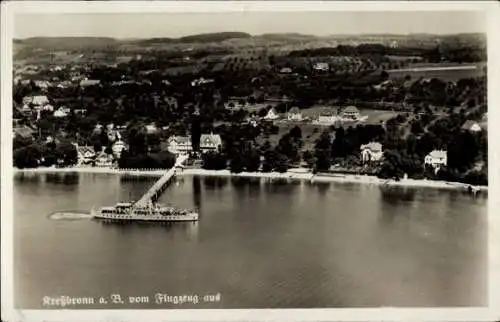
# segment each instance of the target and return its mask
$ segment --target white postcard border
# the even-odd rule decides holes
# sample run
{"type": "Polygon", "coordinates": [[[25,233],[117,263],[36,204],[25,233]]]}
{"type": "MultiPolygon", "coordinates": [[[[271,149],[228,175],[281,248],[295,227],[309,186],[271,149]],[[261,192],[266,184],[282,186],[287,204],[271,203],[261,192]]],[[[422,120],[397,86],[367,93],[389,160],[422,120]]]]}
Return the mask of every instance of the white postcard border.
{"type": "Polygon", "coordinates": [[[388,320],[417,321],[491,321],[500,319],[499,303],[500,297],[500,258],[498,245],[500,245],[500,226],[495,210],[500,209],[500,198],[493,198],[500,195],[499,183],[500,177],[499,164],[500,141],[493,138],[500,138],[499,132],[500,110],[494,108],[488,109],[489,145],[489,195],[488,199],[489,243],[489,308],[398,308],[326,309],[268,309],[160,310],[13,310],[13,228],[12,171],[12,54],[13,18],[15,13],[81,13],[100,12],[104,13],[195,12],[288,11],[416,11],[458,11],[473,10],[486,11],[488,15],[488,106],[495,107],[500,105],[500,94],[497,87],[500,82],[500,40],[499,7],[497,3],[484,1],[461,1],[412,2],[389,1],[381,2],[369,1],[363,2],[277,1],[254,2],[244,1],[233,2],[229,1],[187,1],[183,2],[175,1],[162,2],[152,1],[95,1],[91,2],[59,1],[27,1],[19,2],[2,2],[1,23],[2,28],[1,47],[2,66],[1,95],[2,116],[1,121],[1,177],[2,193],[1,197],[2,285],[2,320],[11,321],[144,321],[156,320],[197,321],[217,321],[221,320],[318,321],[328,320],[345,321],[388,320]]]}

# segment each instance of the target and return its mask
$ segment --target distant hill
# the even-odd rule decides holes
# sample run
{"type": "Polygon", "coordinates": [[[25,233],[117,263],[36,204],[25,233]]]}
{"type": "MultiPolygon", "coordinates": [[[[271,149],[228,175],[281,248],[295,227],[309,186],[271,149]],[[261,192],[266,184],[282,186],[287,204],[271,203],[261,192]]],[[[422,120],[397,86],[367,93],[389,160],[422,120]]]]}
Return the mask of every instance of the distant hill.
{"type": "Polygon", "coordinates": [[[201,49],[204,45],[213,43],[217,46],[228,46],[235,50],[240,47],[263,46],[273,46],[281,50],[290,51],[303,49],[300,44],[307,44],[307,48],[321,47],[330,48],[339,45],[357,45],[363,43],[380,43],[386,45],[395,40],[400,47],[415,48],[432,48],[438,44],[445,47],[465,47],[486,48],[486,38],[484,34],[464,34],[448,35],[414,34],[404,35],[390,34],[340,35],[318,36],[295,33],[270,33],[258,35],[252,35],[242,32],[217,32],[191,35],[177,38],[161,37],[145,39],[118,39],[107,37],[35,37],[23,39],[14,39],[14,51],[16,59],[28,59],[56,51],[68,51],[92,53],[113,52],[140,52],[142,48],[157,47],[168,49],[172,45],[192,45],[199,44],[196,49],[201,49]]]}
{"type": "Polygon", "coordinates": [[[253,37],[258,38],[265,39],[273,41],[307,41],[316,40],[320,38],[320,37],[312,35],[308,35],[297,33],[268,33],[266,34],[258,35],[253,37]]]}
{"type": "Polygon", "coordinates": [[[219,33],[212,33],[202,34],[187,36],[179,38],[179,42],[187,43],[196,42],[202,43],[207,42],[219,42],[230,39],[239,38],[249,38],[253,37],[250,34],[241,32],[221,32],[219,33]]]}
{"type": "Polygon", "coordinates": [[[85,47],[95,47],[112,45],[117,43],[116,39],[108,37],[31,37],[33,38],[19,39],[15,39],[13,43],[33,47],[43,47],[62,48],[85,47]]]}

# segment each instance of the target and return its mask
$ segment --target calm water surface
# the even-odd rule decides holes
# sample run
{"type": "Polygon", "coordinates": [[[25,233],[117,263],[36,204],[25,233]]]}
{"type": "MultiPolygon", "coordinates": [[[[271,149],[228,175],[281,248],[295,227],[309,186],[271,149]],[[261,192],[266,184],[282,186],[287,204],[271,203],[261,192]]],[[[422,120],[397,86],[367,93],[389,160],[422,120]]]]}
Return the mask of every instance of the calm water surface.
{"type": "MultiPolygon", "coordinates": [[[[126,306],[130,308],[281,308],[408,306],[478,306],[487,304],[487,198],[465,195],[460,192],[425,189],[382,188],[377,186],[355,184],[267,183],[261,179],[181,177],[167,189],[159,201],[183,207],[200,207],[200,221],[196,223],[154,224],[106,224],[86,218],[68,220],[51,218],[50,214],[60,211],[88,212],[92,206],[111,205],[120,200],[137,199],[156,179],[127,180],[117,175],[91,174],[16,174],[14,186],[15,299],[17,308],[42,308],[43,296],[101,297],[119,293],[124,299],[129,296],[149,296],[150,303],[126,306]],[[221,293],[221,302],[177,305],[152,303],[153,295],[159,292],[171,295],[221,293]]],[[[110,304],[102,306],[96,305],[76,308],[120,308],[110,304]]]]}

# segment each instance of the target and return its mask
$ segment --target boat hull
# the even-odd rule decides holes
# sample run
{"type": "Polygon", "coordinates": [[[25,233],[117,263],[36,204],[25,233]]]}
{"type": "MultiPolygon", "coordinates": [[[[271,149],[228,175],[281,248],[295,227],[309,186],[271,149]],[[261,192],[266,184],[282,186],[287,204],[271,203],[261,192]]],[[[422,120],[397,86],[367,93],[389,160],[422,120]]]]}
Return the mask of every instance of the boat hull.
{"type": "Polygon", "coordinates": [[[193,213],[182,215],[167,215],[151,214],[145,215],[123,214],[103,214],[98,211],[91,214],[94,219],[110,220],[117,221],[139,221],[162,222],[179,222],[194,221],[198,221],[198,213],[193,213]]]}

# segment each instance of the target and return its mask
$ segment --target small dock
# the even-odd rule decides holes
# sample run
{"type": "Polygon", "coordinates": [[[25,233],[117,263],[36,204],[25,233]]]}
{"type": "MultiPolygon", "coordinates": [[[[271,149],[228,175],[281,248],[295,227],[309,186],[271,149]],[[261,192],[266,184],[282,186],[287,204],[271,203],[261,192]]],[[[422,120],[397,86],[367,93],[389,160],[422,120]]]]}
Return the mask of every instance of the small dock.
{"type": "Polygon", "coordinates": [[[157,181],[148,190],[136,203],[138,205],[145,206],[151,201],[155,201],[167,187],[171,180],[175,175],[176,171],[176,167],[182,165],[188,158],[188,156],[182,155],[177,157],[175,165],[170,169],[157,181]]]}

